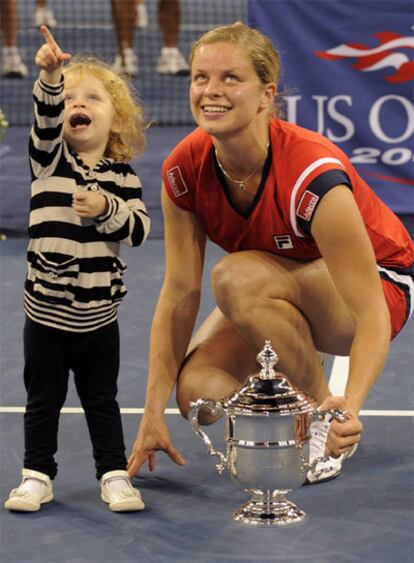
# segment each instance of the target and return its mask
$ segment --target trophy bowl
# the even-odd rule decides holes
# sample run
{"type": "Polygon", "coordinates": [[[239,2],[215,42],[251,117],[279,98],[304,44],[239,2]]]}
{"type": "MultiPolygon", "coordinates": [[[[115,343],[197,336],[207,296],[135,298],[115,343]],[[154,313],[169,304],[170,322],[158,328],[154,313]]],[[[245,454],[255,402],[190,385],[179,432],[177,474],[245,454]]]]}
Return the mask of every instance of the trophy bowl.
{"type": "Polygon", "coordinates": [[[243,504],[233,515],[234,520],[249,526],[286,526],[303,521],[305,513],[292,502],[286,499],[287,493],[298,488],[305,482],[307,473],[311,469],[317,473],[317,464],[322,457],[309,464],[309,429],[311,421],[324,417],[327,412],[334,418],[343,420],[344,416],[340,411],[320,411],[314,408],[314,401],[290,384],[289,380],[282,373],[274,371],[273,366],[279,359],[267,340],[264,347],[257,357],[258,361],[262,366],[260,373],[249,377],[241,388],[222,400],[200,399],[192,403],[191,420],[193,429],[205,444],[210,455],[217,456],[220,460],[216,467],[220,474],[227,469],[233,481],[250,494],[250,500],[243,504]],[[215,416],[225,416],[225,432],[226,454],[216,450],[207,434],[200,427],[198,419],[200,409],[205,409],[215,416]]]}

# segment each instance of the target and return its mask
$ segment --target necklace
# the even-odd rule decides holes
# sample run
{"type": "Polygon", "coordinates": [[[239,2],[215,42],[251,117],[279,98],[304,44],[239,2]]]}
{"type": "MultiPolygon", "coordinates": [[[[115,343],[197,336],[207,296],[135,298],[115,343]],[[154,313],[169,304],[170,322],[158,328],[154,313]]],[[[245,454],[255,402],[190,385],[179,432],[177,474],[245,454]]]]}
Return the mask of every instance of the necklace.
{"type": "MultiPolygon", "coordinates": [[[[231,177],[226,171],[220,161],[218,155],[217,149],[215,149],[215,156],[218,164],[221,171],[227,179],[236,184],[242,192],[248,193],[253,196],[246,188],[246,183],[257,171],[260,168],[261,164],[258,164],[250,174],[241,180],[237,180],[231,177]]],[[[269,142],[266,147],[266,154],[269,146],[269,142]]]]}

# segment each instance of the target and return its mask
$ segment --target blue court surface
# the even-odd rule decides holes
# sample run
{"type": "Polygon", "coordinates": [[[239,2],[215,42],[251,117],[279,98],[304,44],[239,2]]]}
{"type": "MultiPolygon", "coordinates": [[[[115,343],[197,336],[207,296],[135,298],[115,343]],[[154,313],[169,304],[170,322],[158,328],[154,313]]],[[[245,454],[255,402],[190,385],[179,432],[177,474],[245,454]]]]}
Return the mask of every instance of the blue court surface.
{"type": "MultiPolygon", "coordinates": [[[[230,562],[377,563],[412,562],[414,557],[414,465],[413,461],[414,381],[414,322],[413,318],[394,342],[387,365],[367,401],[362,414],[364,429],[363,441],[355,456],[346,463],[342,473],[336,480],[313,486],[303,487],[287,496],[307,512],[307,519],[301,524],[287,528],[251,529],[235,523],[230,516],[249,497],[225,475],[219,476],[204,446],[193,432],[189,424],[176,413],[174,401],[170,402],[167,419],[174,442],[186,459],[186,467],[177,467],[162,453],[158,454],[158,466],[154,474],[144,468],[134,484],[141,489],[147,509],[140,513],[113,514],[100,499],[86,425],[72,382],[60,425],[58,461],[59,472],[54,484],[55,500],[34,514],[9,513],[1,507],[1,563],[99,563],[174,562],[185,563],[230,562]]],[[[25,150],[27,129],[15,128],[2,144],[1,229],[9,238],[0,242],[1,386],[1,471],[0,494],[2,505],[10,490],[19,483],[23,451],[23,412],[25,397],[22,380],[22,331],[24,319],[22,305],[26,244],[25,229],[29,192],[25,150]]],[[[122,358],[119,391],[127,450],[133,445],[144,402],[150,324],[164,270],[162,222],[159,210],[160,161],[186,130],[162,128],[150,132],[148,154],[135,165],[143,180],[145,197],[154,219],[154,236],[141,248],[123,250],[128,269],[125,279],[130,292],[120,308],[121,345],[122,358]]],[[[201,313],[202,319],[213,306],[208,271],[222,253],[216,246],[208,247],[201,313]]],[[[331,359],[326,372],[338,390],[343,383],[340,366],[331,359]]],[[[216,446],[223,450],[223,423],[219,422],[207,429],[216,446]]]]}

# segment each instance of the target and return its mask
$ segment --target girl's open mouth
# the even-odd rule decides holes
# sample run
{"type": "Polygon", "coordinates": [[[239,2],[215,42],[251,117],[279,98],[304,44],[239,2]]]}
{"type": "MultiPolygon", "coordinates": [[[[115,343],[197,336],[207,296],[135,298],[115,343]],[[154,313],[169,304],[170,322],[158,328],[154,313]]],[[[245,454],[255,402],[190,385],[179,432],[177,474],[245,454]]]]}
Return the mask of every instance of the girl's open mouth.
{"type": "Polygon", "coordinates": [[[70,123],[71,127],[76,128],[82,126],[87,126],[91,123],[91,119],[86,115],[81,113],[77,113],[77,114],[72,115],[70,119],[70,123]]]}

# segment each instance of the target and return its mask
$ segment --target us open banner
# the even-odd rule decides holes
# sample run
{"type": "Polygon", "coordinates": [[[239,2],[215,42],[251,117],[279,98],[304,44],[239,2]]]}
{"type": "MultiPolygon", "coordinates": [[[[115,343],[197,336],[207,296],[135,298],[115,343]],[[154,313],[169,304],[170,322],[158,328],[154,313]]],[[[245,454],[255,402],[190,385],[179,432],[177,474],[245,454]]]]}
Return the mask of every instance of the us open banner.
{"type": "Polygon", "coordinates": [[[360,174],[382,199],[397,213],[414,213],[413,151],[414,125],[414,63],[413,6],[410,0],[248,0],[248,23],[270,36],[282,59],[282,93],[286,103],[286,120],[320,132],[336,144],[348,155],[360,174]]]}

